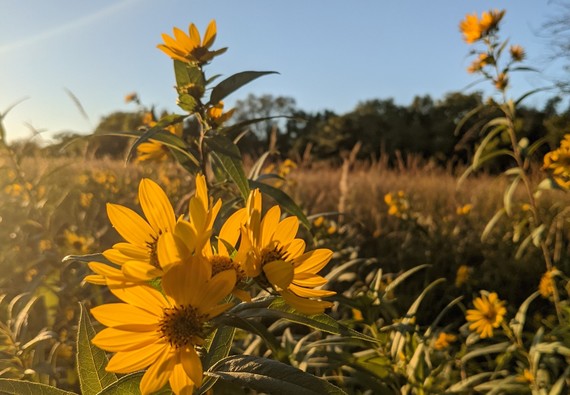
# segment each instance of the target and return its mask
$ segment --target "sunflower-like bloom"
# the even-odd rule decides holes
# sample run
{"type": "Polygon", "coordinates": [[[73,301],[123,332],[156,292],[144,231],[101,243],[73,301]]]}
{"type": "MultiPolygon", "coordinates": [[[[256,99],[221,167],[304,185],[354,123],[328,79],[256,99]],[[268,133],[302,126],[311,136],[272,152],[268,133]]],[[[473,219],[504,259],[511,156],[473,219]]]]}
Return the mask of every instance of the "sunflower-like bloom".
{"type": "Polygon", "coordinates": [[[548,153],[544,156],[542,169],[550,172],[554,181],[562,188],[566,190],[570,190],[570,134],[566,134],[557,149],[548,153]]]}
{"type": "Polygon", "coordinates": [[[199,65],[203,65],[215,57],[225,52],[227,48],[211,51],[209,49],[213,44],[216,38],[217,30],[215,20],[213,20],[209,23],[202,41],[199,32],[193,23],[189,24],[188,34],[176,27],[173,28],[174,38],[163,32],[162,36],[164,43],[156,46],[173,59],[188,63],[195,63],[199,65]]]}
{"type": "Polygon", "coordinates": [[[279,206],[273,206],[262,219],[262,202],[261,193],[256,189],[249,195],[246,207],[246,222],[241,228],[241,235],[240,244],[235,258],[243,267],[247,276],[256,280],[259,285],[265,289],[271,288],[280,294],[287,303],[299,311],[306,314],[313,314],[322,313],[324,309],[329,307],[333,304],[319,299],[336,294],[334,292],[315,288],[326,284],[326,279],[316,274],[329,262],[332,256],[332,251],[325,249],[318,249],[305,253],[305,241],[295,238],[299,225],[298,218],[293,216],[280,220],[281,212],[279,206]]]}
{"type": "Polygon", "coordinates": [[[231,304],[219,304],[231,291],[235,283],[235,275],[233,271],[224,271],[212,277],[208,263],[198,260],[173,266],[162,278],[162,285],[164,294],[147,285],[140,285],[126,288],[109,286],[111,290],[123,303],[111,303],[92,308],[91,312],[98,321],[107,327],[97,334],[92,341],[98,348],[114,353],[105,370],[117,373],[128,373],[148,368],[140,383],[140,391],[144,395],[160,390],[168,381],[174,394],[192,394],[195,387],[199,387],[202,382],[203,371],[202,364],[196,349],[202,345],[207,334],[206,323],[229,308],[231,304]]]}
{"type": "Polygon", "coordinates": [[[488,12],[483,12],[480,20],[476,13],[466,15],[465,19],[461,21],[459,27],[461,32],[463,33],[464,39],[467,43],[471,44],[479,40],[494,31],[498,26],[506,11],[492,10],[488,12]]]}
{"type": "MultiPolygon", "coordinates": [[[[117,204],[107,203],[107,212],[110,222],[125,241],[116,244],[110,249],[103,252],[104,257],[112,263],[118,266],[118,268],[97,262],[90,262],[89,266],[96,274],[85,277],[86,282],[105,285],[107,279],[130,282],[143,282],[161,276],[168,266],[173,263],[159,257],[158,244],[159,239],[165,234],[173,232],[176,222],[174,210],[167,196],[160,186],[150,179],[141,179],[138,196],[145,219],[129,208],[117,204]]],[[[163,255],[167,257],[166,251],[163,255]]]]}
{"type": "MultiPolygon", "coordinates": [[[[136,160],[139,162],[148,161],[161,162],[168,158],[169,151],[167,147],[158,141],[153,139],[149,139],[137,146],[137,155],[136,160]]],[[[182,123],[178,123],[178,124],[165,127],[165,130],[176,136],[181,137],[183,132],[183,127],[182,123]]],[[[143,119],[143,124],[148,127],[151,128],[158,124],[151,113],[147,113],[143,119]]]]}
{"type": "Polygon", "coordinates": [[[506,313],[505,302],[498,299],[498,295],[494,292],[490,293],[485,292],[481,292],[481,297],[476,298],[473,302],[475,309],[471,309],[467,310],[466,319],[470,323],[469,329],[476,331],[482,339],[493,337],[493,328],[497,328],[503,320],[506,313]]]}

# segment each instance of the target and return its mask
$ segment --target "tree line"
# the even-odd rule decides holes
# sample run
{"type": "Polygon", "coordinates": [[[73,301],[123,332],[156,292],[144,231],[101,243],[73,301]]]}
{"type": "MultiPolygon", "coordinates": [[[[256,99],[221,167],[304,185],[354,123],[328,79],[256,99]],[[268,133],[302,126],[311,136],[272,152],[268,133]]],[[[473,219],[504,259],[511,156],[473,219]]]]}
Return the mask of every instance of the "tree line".
{"type": "MultiPolygon", "coordinates": [[[[239,140],[238,146],[246,153],[256,156],[270,149],[282,156],[301,161],[308,156],[315,160],[324,160],[337,164],[357,143],[361,143],[357,157],[361,160],[386,160],[390,162],[400,155],[416,155],[443,165],[468,163],[475,149],[481,127],[486,121],[498,115],[484,110],[461,125],[461,120],[474,108],[484,104],[483,95],[479,92],[470,93],[452,92],[439,99],[435,99],[428,95],[415,97],[409,105],[396,104],[393,99],[374,99],[361,102],[350,112],[341,115],[331,111],[308,112],[298,108],[294,98],[268,95],[251,95],[236,102],[234,115],[228,123],[228,136],[239,140]],[[235,126],[260,117],[265,120],[239,129],[235,126]]],[[[42,148],[31,141],[18,141],[14,146],[31,154],[40,152],[44,155],[88,155],[96,157],[124,158],[133,140],[127,138],[108,135],[115,132],[140,130],[145,110],[141,109],[133,112],[115,112],[103,117],[90,136],[82,136],[71,132],[56,134],[54,143],[42,148]]],[[[570,132],[570,108],[560,109],[561,97],[552,97],[542,108],[520,107],[517,116],[519,121],[516,126],[519,136],[531,143],[546,135],[547,144],[544,148],[545,152],[556,145],[564,134],[570,132]]],[[[191,139],[197,136],[197,123],[191,119],[187,119],[184,126],[184,139],[191,139]]],[[[495,146],[503,143],[499,135],[495,146]]]]}

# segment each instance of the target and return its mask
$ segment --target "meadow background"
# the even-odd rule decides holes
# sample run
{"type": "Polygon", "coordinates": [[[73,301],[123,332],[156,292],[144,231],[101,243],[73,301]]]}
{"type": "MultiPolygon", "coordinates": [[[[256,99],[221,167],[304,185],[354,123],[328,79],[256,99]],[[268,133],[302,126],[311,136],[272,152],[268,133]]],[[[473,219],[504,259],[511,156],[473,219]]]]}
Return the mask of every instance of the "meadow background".
{"type": "MultiPolygon", "coordinates": [[[[513,163],[504,157],[484,162],[468,178],[463,175],[480,155],[486,124],[501,114],[484,91],[454,91],[439,97],[418,94],[409,104],[398,104],[391,98],[363,99],[351,112],[308,111],[297,105],[294,97],[254,94],[236,100],[223,132],[235,140],[247,176],[282,190],[299,206],[312,225],[300,233],[311,247],[330,248],[335,254],[323,272],[329,281],[327,288],[338,292],[330,316],[350,329],[375,337],[382,345],[368,346],[361,338],[345,343],[305,346],[315,333],[294,325],[286,329],[264,321],[291,357],[287,358],[261,342],[263,338],[244,330],[238,333],[231,353],[268,356],[324,378],[353,393],[429,393],[492,393],[497,389],[485,384],[501,381],[500,393],[565,393],[569,376],[568,283],[564,273],[570,273],[569,198],[562,185],[542,189],[536,209],[544,222],[539,238],[528,215],[530,209],[523,185],[514,186],[507,174],[513,163]],[[507,327],[500,327],[503,343],[476,343],[466,325],[465,314],[481,290],[495,291],[506,303],[507,315],[514,318],[522,304],[526,338],[508,333],[507,327]],[[545,269],[540,243],[547,245],[558,274],[563,310],[562,319],[548,292],[528,303],[529,294],[539,292],[545,269]],[[553,346],[535,359],[522,351],[543,341],[553,346]],[[341,351],[319,353],[312,348],[337,346],[341,351]],[[437,343],[439,334],[455,334],[443,343],[437,343]],[[431,346],[431,353],[421,354],[419,344],[431,346]],[[549,371],[549,379],[539,378],[536,371],[549,371]],[[483,109],[463,122],[475,107],[483,109]],[[506,346],[517,337],[517,350],[506,346]],[[352,370],[343,373],[342,364],[348,364],[352,370]],[[506,215],[495,215],[508,205],[506,215]]],[[[141,178],[153,178],[165,191],[178,214],[184,214],[195,187],[195,176],[164,146],[157,157],[147,158],[131,149],[134,139],[119,134],[129,132],[136,138],[168,113],[147,103],[134,91],[124,98],[131,111],[115,111],[103,116],[89,135],[72,132],[55,133],[49,143],[33,138],[8,141],[11,129],[2,127],[0,144],[0,377],[49,384],[68,391],[79,391],[80,380],[76,368],[79,303],[89,308],[113,299],[108,290],[82,281],[91,272],[82,256],[102,251],[122,240],[107,219],[106,204],[110,202],[140,210],[137,191],[141,178]]],[[[550,176],[543,168],[543,157],[558,148],[570,124],[567,81],[559,78],[539,106],[518,105],[514,127],[523,148],[541,140],[524,169],[534,186],[550,176]]],[[[180,125],[181,139],[189,144],[200,138],[201,128],[196,118],[188,118],[180,125]]],[[[490,153],[511,147],[507,137],[500,135],[484,147],[490,153]]],[[[215,186],[228,196],[233,185],[221,183],[215,186]]],[[[217,383],[219,393],[230,393],[224,383],[217,383]]],[[[14,108],[7,108],[0,115],[2,122],[14,108]]],[[[246,389],[235,387],[231,393],[248,393],[246,389]]]]}

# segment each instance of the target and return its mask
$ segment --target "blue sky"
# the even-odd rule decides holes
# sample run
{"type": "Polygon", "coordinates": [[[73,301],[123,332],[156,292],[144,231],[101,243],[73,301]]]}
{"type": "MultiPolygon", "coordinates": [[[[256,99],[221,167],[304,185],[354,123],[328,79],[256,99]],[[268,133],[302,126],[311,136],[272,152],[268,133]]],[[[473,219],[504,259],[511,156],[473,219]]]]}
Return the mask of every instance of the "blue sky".
{"type": "MultiPolygon", "coordinates": [[[[177,111],[171,60],[156,48],[163,32],[171,34],[173,25],[185,29],[193,21],[202,33],[211,19],[217,19],[218,35],[214,48],[229,46],[229,51],[207,66],[207,75],[221,74],[225,76],[244,70],[274,70],[281,74],[263,77],[228,97],[227,106],[250,93],[290,96],[296,99],[299,108],[309,111],[332,110],[338,113],[348,112],[362,100],[392,97],[399,104],[409,104],[415,95],[429,94],[440,99],[446,92],[461,90],[475,79],[464,71],[469,64],[469,46],[464,43],[458,30],[458,24],[466,13],[480,12],[493,8],[507,9],[502,33],[514,44],[521,44],[528,51],[528,63],[543,73],[521,75],[513,81],[512,95],[549,84],[548,78],[559,72],[560,66],[548,61],[550,50],[544,37],[540,37],[540,28],[545,21],[558,10],[549,0],[488,1],[426,0],[389,1],[385,0],[340,1],[336,0],[243,0],[196,1],[110,0],[87,1],[67,0],[2,0],[3,15],[0,25],[0,113],[24,98],[5,118],[8,140],[32,136],[29,126],[41,131],[44,139],[62,131],[90,133],[103,116],[115,111],[135,110],[134,105],[124,104],[124,95],[137,91],[145,105],[177,111]],[[89,118],[85,119],[67,94],[66,88],[79,99],[89,118]]],[[[529,99],[528,105],[541,105],[545,97],[529,99]]]]}

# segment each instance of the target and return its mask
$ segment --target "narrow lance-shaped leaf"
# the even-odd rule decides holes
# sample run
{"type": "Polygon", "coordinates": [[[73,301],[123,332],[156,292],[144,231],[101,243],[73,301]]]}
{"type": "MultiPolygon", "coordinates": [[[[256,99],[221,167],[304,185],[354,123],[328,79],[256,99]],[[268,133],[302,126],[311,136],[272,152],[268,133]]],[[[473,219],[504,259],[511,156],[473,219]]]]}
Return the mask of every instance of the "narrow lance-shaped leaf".
{"type": "Polygon", "coordinates": [[[279,74],[274,71],[246,71],[244,72],[237,73],[220,82],[212,91],[210,97],[210,104],[216,104],[241,87],[254,80],[262,76],[270,74],[279,74]]]}
{"type": "Polygon", "coordinates": [[[77,395],[76,393],[62,390],[45,384],[13,379],[0,379],[0,393],[7,395],[77,395]]]}
{"type": "Polygon", "coordinates": [[[346,394],[343,390],[318,377],[277,361],[248,355],[241,355],[228,357],[218,362],[212,369],[209,374],[235,384],[245,386],[260,392],[276,395],[323,395],[327,394],[334,395],[342,395],[346,394]]]}
{"type": "Polygon", "coordinates": [[[95,335],[95,331],[92,325],[87,312],[84,306],[80,303],[80,313],[77,340],[77,367],[81,391],[83,395],[97,395],[101,390],[117,381],[116,375],[105,370],[108,360],[104,351],[93,345],[91,341],[95,335]]]}
{"type": "Polygon", "coordinates": [[[208,147],[212,156],[222,168],[224,171],[237,186],[244,200],[247,200],[249,193],[249,188],[248,181],[243,168],[243,164],[241,154],[238,147],[229,139],[220,135],[206,137],[208,138],[203,140],[208,147]]]}
{"type": "MultiPolygon", "coordinates": [[[[116,382],[110,385],[98,393],[97,395],[134,395],[141,394],[140,389],[140,382],[144,373],[145,372],[137,372],[126,375],[122,377],[116,382]]],[[[171,395],[172,391],[166,386],[158,391],[153,393],[153,395],[171,395]]]]}

